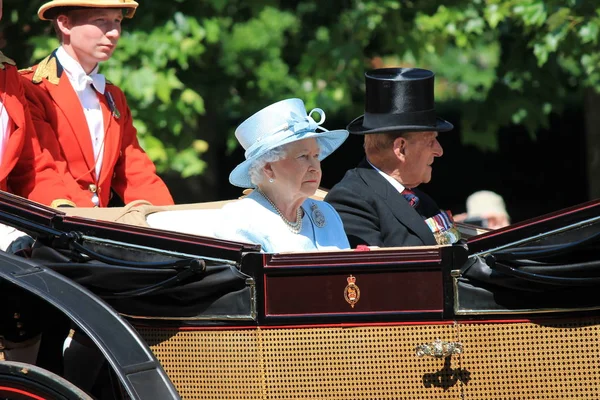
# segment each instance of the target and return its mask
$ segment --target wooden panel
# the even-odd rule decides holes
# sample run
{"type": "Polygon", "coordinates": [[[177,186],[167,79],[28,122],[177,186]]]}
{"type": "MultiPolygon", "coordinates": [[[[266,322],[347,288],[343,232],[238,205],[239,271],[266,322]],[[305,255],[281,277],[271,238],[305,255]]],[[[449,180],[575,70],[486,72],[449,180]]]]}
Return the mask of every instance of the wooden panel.
{"type": "Polygon", "coordinates": [[[418,311],[441,312],[443,308],[442,276],[440,271],[400,271],[384,273],[359,273],[353,274],[345,273],[325,275],[295,276],[265,276],[265,316],[285,315],[319,315],[353,313],[412,312],[418,311]],[[347,278],[351,275],[356,279],[355,284],[361,294],[353,308],[345,299],[345,289],[348,284],[347,278]]]}

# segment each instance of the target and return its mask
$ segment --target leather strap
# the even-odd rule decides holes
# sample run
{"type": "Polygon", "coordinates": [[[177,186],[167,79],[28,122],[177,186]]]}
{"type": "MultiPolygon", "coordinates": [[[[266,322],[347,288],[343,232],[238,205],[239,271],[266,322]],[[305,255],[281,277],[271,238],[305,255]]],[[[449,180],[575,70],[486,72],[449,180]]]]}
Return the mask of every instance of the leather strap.
{"type": "Polygon", "coordinates": [[[3,336],[0,336],[0,361],[4,361],[6,360],[4,350],[5,349],[4,338],[3,336]]]}

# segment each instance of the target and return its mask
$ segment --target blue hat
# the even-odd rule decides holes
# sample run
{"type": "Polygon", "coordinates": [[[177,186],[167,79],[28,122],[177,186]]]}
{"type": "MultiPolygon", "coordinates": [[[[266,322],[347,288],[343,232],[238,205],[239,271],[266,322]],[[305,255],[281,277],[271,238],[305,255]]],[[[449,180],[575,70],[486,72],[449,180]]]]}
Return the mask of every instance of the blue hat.
{"type": "Polygon", "coordinates": [[[343,143],[350,134],[345,129],[329,131],[320,126],[325,120],[325,112],[317,107],[307,114],[303,100],[293,98],[280,101],[269,106],[254,114],[239,125],[235,132],[235,136],[245,150],[245,161],[239,164],[231,173],[229,179],[231,184],[245,188],[256,186],[250,181],[249,169],[253,162],[270,150],[280,146],[304,139],[313,138],[317,140],[320,149],[319,160],[323,160],[343,143]],[[315,122],[311,115],[316,112],[320,115],[319,123],[315,122]]]}

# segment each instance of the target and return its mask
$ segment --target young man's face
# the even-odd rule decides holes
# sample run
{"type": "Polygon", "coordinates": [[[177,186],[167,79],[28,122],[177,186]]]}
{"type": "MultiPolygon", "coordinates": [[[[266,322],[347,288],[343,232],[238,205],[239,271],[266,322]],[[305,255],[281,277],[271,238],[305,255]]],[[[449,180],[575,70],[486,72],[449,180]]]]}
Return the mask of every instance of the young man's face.
{"type": "Polygon", "coordinates": [[[70,47],[76,58],[85,68],[85,64],[90,64],[94,65],[100,62],[108,60],[112,55],[116,47],[120,37],[123,14],[121,9],[99,8],[90,8],[70,12],[69,15],[60,15],[58,18],[58,23],[63,36],[63,44],[70,47]]]}

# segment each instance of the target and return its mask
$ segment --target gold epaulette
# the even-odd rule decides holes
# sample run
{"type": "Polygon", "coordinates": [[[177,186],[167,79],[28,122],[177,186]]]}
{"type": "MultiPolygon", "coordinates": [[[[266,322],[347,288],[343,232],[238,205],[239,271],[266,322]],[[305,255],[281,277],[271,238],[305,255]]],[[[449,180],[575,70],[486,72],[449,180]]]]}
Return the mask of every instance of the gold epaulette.
{"type": "Polygon", "coordinates": [[[45,77],[48,81],[53,84],[58,85],[59,81],[57,61],[55,55],[50,55],[39,63],[34,75],[32,79],[32,82],[37,84],[41,82],[45,77]]]}
{"type": "Polygon", "coordinates": [[[19,69],[18,72],[22,75],[23,75],[33,72],[33,68],[31,67],[27,67],[29,68],[19,69]]]}
{"type": "Polygon", "coordinates": [[[73,202],[67,199],[56,199],[54,200],[53,200],[50,206],[54,208],[57,208],[62,206],[75,207],[76,207],[76,204],[73,202]]]}
{"type": "Polygon", "coordinates": [[[14,66],[16,65],[15,61],[7,57],[0,51],[0,69],[5,69],[5,68],[4,64],[8,64],[14,66]]]}

